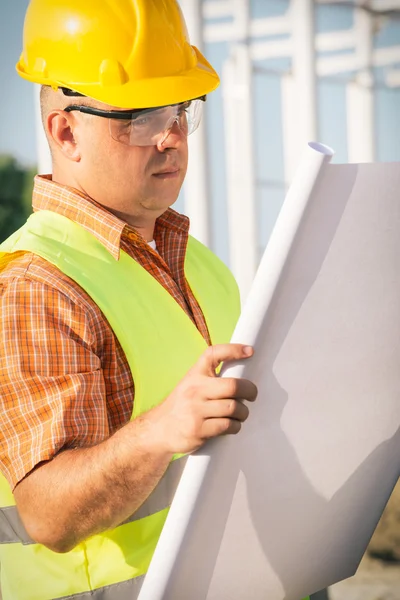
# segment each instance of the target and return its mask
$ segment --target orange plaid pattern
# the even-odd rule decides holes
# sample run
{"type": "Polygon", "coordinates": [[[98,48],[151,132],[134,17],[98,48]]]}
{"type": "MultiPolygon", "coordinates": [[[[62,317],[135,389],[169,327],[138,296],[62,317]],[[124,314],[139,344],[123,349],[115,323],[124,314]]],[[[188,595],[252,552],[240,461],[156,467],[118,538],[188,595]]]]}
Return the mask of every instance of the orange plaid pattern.
{"type": "MultiPolygon", "coordinates": [[[[0,469],[13,487],[40,462],[49,460],[63,449],[89,446],[100,443],[130,420],[134,399],[134,384],[126,358],[104,315],[82,288],[45,260],[31,253],[19,252],[0,261],[0,469]]],[[[82,193],[51,181],[51,176],[36,176],[33,196],[33,210],[49,210],[66,216],[92,233],[118,261],[121,248],[143,266],[169,292],[195,323],[207,343],[211,343],[204,316],[185,278],[184,266],[189,224],[188,218],[169,209],[157,220],[154,235],[158,252],[154,251],[134,229],[82,193]]]]}

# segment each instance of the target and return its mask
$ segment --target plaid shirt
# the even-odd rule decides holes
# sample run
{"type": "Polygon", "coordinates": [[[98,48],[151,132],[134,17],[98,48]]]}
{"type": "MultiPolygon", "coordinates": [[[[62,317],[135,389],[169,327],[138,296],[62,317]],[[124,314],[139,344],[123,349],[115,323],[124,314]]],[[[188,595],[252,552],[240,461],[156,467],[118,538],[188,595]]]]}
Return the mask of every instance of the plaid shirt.
{"type": "MultiPolygon", "coordinates": [[[[0,469],[13,487],[39,463],[50,459],[63,449],[89,446],[100,443],[130,420],[134,399],[134,382],[124,353],[104,315],[82,288],[44,259],[28,252],[19,252],[0,259],[0,469]]],[[[204,316],[185,278],[184,265],[190,220],[170,209],[157,219],[154,235],[157,252],[131,227],[85,195],[71,188],[52,182],[50,176],[36,176],[33,196],[33,210],[49,210],[65,216],[91,232],[118,261],[121,248],[138,262],[167,290],[194,322],[207,343],[211,343],[204,316]]]]}

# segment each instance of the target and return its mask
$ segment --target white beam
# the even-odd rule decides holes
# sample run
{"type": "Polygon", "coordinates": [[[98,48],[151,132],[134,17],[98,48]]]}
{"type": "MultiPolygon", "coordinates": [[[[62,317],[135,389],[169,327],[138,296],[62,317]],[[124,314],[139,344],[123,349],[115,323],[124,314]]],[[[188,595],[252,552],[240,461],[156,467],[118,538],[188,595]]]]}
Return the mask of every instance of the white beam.
{"type": "Polygon", "coordinates": [[[374,51],[372,57],[372,62],[373,66],[377,67],[388,66],[393,64],[400,63],[400,44],[395,46],[391,46],[379,48],[374,51]]]}
{"type": "Polygon", "coordinates": [[[347,86],[346,94],[347,100],[347,137],[348,159],[349,163],[370,162],[374,162],[374,148],[375,144],[374,133],[374,108],[373,97],[370,89],[355,82],[350,82],[347,86]]]}
{"type": "MultiPolygon", "coordinates": [[[[185,195],[184,199],[185,213],[190,218],[190,234],[207,246],[211,246],[211,239],[210,212],[209,208],[210,202],[208,180],[209,182],[206,148],[206,137],[204,119],[198,130],[189,137],[189,163],[184,185],[184,191],[185,195]]],[[[205,119],[204,113],[202,118],[205,119]]]]}
{"type": "Polygon", "coordinates": [[[204,40],[206,43],[229,42],[240,41],[240,28],[233,22],[225,22],[227,23],[210,24],[206,24],[204,28],[204,40]]]}
{"type": "Polygon", "coordinates": [[[292,37],[293,47],[292,72],[284,75],[281,79],[282,107],[283,115],[282,126],[285,182],[287,186],[291,182],[298,163],[298,158],[308,142],[318,139],[315,60],[315,41],[314,8],[312,0],[292,0],[289,12],[292,24],[293,33],[292,37]]]}
{"type": "MultiPolygon", "coordinates": [[[[205,124],[205,114],[203,114],[203,121],[198,129],[189,139],[189,164],[184,186],[185,196],[185,212],[190,220],[190,234],[209,247],[211,243],[209,197],[207,151],[205,124]]],[[[201,0],[181,0],[182,7],[188,29],[191,42],[201,50],[203,49],[203,39],[202,34],[203,30],[201,0]]]]}
{"type": "Polygon", "coordinates": [[[247,41],[250,36],[250,25],[251,21],[250,16],[250,0],[233,0],[234,13],[234,21],[235,25],[239,32],[239,40],[247,41]]]}
{"type": "Polygon", "coordinates": [[[316,0],[317,4],[330,5],[334,6],[343,4],[344,6],[349,8],[350,10],[358,5],[362,5],[364,2],[364,0],[316,0]]]}
{"type": "Polygon", "coordinates": [[[374,26],[372,15],[366,11],[357,10],[355,13],[356,51],[359,69],[354,81],[349,83],[347,87],[347,124],[348,156],[349,162],[374,162],[375,136],[374,97],[374,80],[372,67],[374,26]]]}
{"type": "MultiPolygon", "coordinates": [[[[375,11],[380,11],[395,10],[400,8],[400,0],[372,0],[370,7],[375,11]]],[[[334,6],[342,4],[349,7],[350,10],[352,8],[352,4],[356,5],[358,4],[361,8],[364,3],[364,0],[316,0],[317,4],[332,5],[334,6]]]]}
{"type": "Polygon", "coordinates": [[[317,58],[316,69],[318,77],[326,77],[348,72],[355,71],[359,68],[359,61],[357,57],[354,53],[341,55],[317,58]]]}
{"type": "Polygon", "coordinates": [[[317,116],[316,79],[315,23],[314,6],[313,0],[292,0],[290,7],[290,13],[292,21],[292,32],[293,46],[292,69],[296,87],[296,100],[298,107],[298,117],[302,125],[302,146],[311,141],[316,141],[318,137],[317,116]]]}
{"type": "Polygon", "coordinates": [[[204,18],[209,19],[215,19],[228,17],[232,15],[234,9],[232,0],[205,0],[203,4],[203,14],[204,18]]]}
{"type": "Polygon", "coordinates": [[[334,51],[341,50],[350,49],[354,48],[355,44],[355,33],[354,29],[348,29],[348,30],[329,32],[321,33],[316,35],[316,49],[321,52],[328,51],[334,51]]]}
{"type": "Polygon", "coordinates": [[[294,51],[293,41],[289,38],[280,40],[268,41],[254,43],[250,45],[250,52],[253,60],[264,60],[274,58],[291,57],[294,51]]]}
{"type": "MultiPolygon", "coordinates": [[[[206,25],[204,31],[204,38],[207,43],[226,42],[242,42],[246,41],[246,37],[243,34],[243,30],[241,25],[235,22],[230,22],[226,23],[222,23],[217,25],[211,24],[206,25]]],[[[273,56],[279,55],[279,46],[285,48],[285,52],[284,56],[286,56],[286,44],[290,43],[290,39],[286,40],[276,39],[278,40],[270,40],[259,42],[253,42],[251,45],[256,53],[259,46],[267,45],[267,47],[272,47],[276,45],[278,49],[273,52],[273,56]]],[[[261,24],[260,27],[254,27],[254,30],[258,33],[251,33],[252,36],[256,37],[267,36],[267,34],[262,34],[261,31],[265,28],[261,24]]],[[[285,30],[280,33],[285,34],[289,28],[285,25],[285,30]]],[[[271,33],[268,35],[275,35],[271,33]]],[[[272,27],[270,29],[271,32],[272,27]]]]}
{"type": "Polygon", "coordinates": [[[289,73],[285,73],[280,80],[281,86],[282,108],[282,131],[283,145],[284,175],[285,183],[287,189],[292,181],[297,168],[303,139],[299,118],[296,97],[296,87],[294,77],[289,73]]]}
{"type": "Polygon", "coordinates": [[[252,74],[252,68],[251,59],[248,47],[243,44],[236,46],[233,50],[233,55],[225,62],[223,70],[223,89],[225,132],[225,151],[227,182],[228,220],[230,247],[230,266],[238,283],[243,301],[247,295],[255,274],[258,262],[257,251],[257,237],[255,201],[256,191],[254,165],[253,115],[252,74]]]}
{"type": "Polygon", "coordinates": [[[258,37],[289,34],[291,32],[290,21],[286,14],[283,16],[273,17],[253,19],[250,23],[250,35],[253,37],[258,37]]]}
{"type": "MultiPolygon", "coordinates": [[[[342,50],[354,48],[355,42],[355,33],[353,29],[321,33],[316,35],[316,47],[318,51],[329,51],[342,50]]],[[[290,20],[286,17],[266,19],[257,19],[252,21],[250,27],[250,36],[254,38],[289,34],[291,31],[290,20]]],[[[205,41],[212,43],[223,41],[242,41],[245,39],[243,35],[242,28],[237,22],[233,21],[226,23],[205,25],[204,34],[205,41]]],[[[289,39],[277,39],[257,42],[251,44],[253,54],[262,57],[263,53],[262,47],[267,47],[266,58],[278,56],[284,57],[288,56],[288,52],[292,53],[292,46],[289,39]],[[282,52],[281,56],[278,52],[282,52]]]]}
{"type": "MultiPolygon", "coordinates": [[[[234,0],[229,3],[229,10],[223,16],[233,16],[232,20],[228,22],[216,23],[206,23],[204,30],[204,39],[208,42],[235,41],[244,41],[249,37],[264,37],[289,34],[291,30],[290,23],[287,15],[276,17],[261,18],[249,20],[245,31],[244,26],[246,22],[243,18],[244,12],[248,9],[248,5],[245,0],[234,0]]],[[[211,15],[211,11],[205,9],[203,14],[211,15]]]]}
{"type": "Polygon", "coordinates": [[[385,77],[385,81],[387,86],[393,88],[400,87],[400,69],[392,69],[387,71],[385,77]]]}
{"type": "Polygon", "coordinates": [[[400,0],[373,0],[371,4],[372,8],[375,10],[380,11],[384,11],[400,9],[400,0]]]}
{"type": "MultiPolygon", "coordinates": [[[[317,73],[319,77],[330,76],[353,71],[357,71],[363,68],[363,63],[359,56],[355,53],[342,54],[344,55],[322,57],[317,60],[317,73]]],[[[395,65],[400,62],[400,45],[392,46],[375,49],[371,55],[371,64],[376,67],[386,67],[391,65],[395,65]]],[[[367,17],[369,17],[368,13],[362,13],[367,17]]]]}

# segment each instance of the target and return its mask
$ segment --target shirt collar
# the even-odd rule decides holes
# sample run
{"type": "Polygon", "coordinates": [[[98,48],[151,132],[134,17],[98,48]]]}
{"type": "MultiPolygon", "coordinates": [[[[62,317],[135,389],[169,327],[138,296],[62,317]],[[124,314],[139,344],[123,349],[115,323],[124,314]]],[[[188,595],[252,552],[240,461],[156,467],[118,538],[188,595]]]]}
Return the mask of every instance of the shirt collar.
{"type": "MultiPolygon", "coordinates": [[[[85,194],[73,188],[54,182],[51,175],[37,175],[34,180],[33,199],[33,211],[48,210],[63,215],[81,226],[88,231],[108,250],[115,260],[119,260],[122,235],[130,233],[129,239],[137,245],[147,244],[140,234],[132,227],[85,194]]],[[[189,228],[189,218],[169,208],[156,220],[156,230],[168,229],[180,234],[187,235],[189,228]]]]}

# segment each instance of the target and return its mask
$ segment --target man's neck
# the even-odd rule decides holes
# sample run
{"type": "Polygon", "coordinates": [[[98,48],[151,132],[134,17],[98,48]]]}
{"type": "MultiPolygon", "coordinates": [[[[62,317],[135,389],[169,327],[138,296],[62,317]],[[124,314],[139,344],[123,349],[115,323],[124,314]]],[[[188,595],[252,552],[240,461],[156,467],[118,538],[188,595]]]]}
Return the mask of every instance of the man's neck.
{"type": "Polygon", "coordinates": [[[154,234],[156,218],[147,223],[138,222],[137,218],[119,211],[106,208],[116,216],[123,221],[127,223],[137,231],[143,238],[147,242],[154,240],[154,234]]]}

